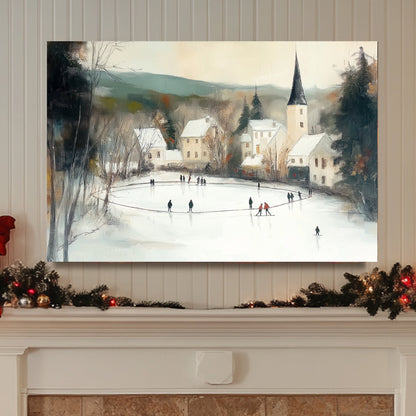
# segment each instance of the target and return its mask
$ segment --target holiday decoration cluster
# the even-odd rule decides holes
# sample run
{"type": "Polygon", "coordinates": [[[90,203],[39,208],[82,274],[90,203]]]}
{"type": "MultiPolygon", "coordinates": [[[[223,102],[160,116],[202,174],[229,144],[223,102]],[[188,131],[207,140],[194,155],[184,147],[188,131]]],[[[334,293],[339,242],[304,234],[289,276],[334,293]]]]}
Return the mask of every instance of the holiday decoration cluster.
{"type": "Polygon", "coordinates": [[[273,300],[267,304],[261,301],[253,301],[241,304],[235,308],[282,307],[345,307],[349,306],[364,307],[371,316],[375,316],[379,310],[389,312],[389,319],[394,319],[402,312],[406,310],[416,310],[416,274],[410,265],[403,268],[397,262],[389,273],[375,268],[372,272],[356,275],[345,272],[344,276],[348,282],[338,291],[329,289],[318,283],[313,283],[306,289],[301,289],[300,294],[289,301],[273,300]]]}
{"type": "MultiPolygon", "coordinates": [[[[301,289],[299,294],[289,301],[273,300],[267,304],[262,301],[253,301],[241,304],[235,308],[299,307],[345,307],[349,306],[364,307],[371,316],[376,315],[379,310],[389,312],[389,318],[394,319],[402,312],[406,310],[416,310],[416,274],[410,265],[403,268],[397,262],[388,273],[377,268],[373,269],[370,273],[355,275],[348,273],[343,274],[348,282],[338,291],[329,289],[318,283],[313,283],[306,289],[301,289]]],[[[180,309],[185,309],[179,302],[150,302],[146,301],[136,302],[126,297],[114,297],[108,294],[108,286],[100,285],[89,291],[77,291],[72,289],[70,285],[63,287],[58,284],[59,276],[57,272],[49,269],[45,262],[40,261],[32,268],[26,266],[19,262],[3,269],[0,273],[0,308],[5,304],[15,307],[30,308],[34,307],[49,308],[60,308],[65,305],[78,307],[82,306],[97,307],[103,310],[113,307],[160,307],[180,309]]]]}
{"type": "Polygon", "coordinates": [[[29,308],[36,307],[46,308],[50,307],[55,308],[60,308],[63,306],[76,306],[97,307],[103,310],[113,307],[119,306],[138,307],[162,307],[169,308],[184,309],[184,307],[177,302],[149,302],[147,301],[135,302],[131,299],[126,297],[114,297],[107,294],[109,288],[105,285],[100,285],[89,291],[79,291],[73,290],[71,286],[63,287],[58,284],[59,275],[55,270],[50,270],[45,262],[40,261],[32,268],[26,266],[19,262],[3,269],[0,274],[0,307],[5,304],[15,307],[29,308]]]}

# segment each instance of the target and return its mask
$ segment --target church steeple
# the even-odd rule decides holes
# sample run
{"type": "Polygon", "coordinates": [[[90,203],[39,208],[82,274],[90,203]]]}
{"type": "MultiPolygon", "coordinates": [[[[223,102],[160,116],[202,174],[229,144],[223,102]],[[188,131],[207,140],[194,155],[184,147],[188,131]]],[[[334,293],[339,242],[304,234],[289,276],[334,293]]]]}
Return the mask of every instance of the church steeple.
{"type": "Polygon", "coordinates": [[[295,55],[295,66],[293,78],[292,88],[290,97],[287,105],[307,105],[307,103],[302,84],[298,61],[297,56],[297,52],[295,55]]]}

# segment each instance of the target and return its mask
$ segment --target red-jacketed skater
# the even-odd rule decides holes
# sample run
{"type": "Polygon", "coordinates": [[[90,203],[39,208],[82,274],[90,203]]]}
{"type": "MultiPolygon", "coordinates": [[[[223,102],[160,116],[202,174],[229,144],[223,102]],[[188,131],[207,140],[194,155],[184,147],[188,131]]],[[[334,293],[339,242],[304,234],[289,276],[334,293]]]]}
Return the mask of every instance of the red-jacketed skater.
{"type": "Polygon", "coordinates": [[[258,209],[258,213],[257,211],[256,216],[260,215],[260,216],[262,215],[263,205],[262,203],[261,203],[258,209]]]}

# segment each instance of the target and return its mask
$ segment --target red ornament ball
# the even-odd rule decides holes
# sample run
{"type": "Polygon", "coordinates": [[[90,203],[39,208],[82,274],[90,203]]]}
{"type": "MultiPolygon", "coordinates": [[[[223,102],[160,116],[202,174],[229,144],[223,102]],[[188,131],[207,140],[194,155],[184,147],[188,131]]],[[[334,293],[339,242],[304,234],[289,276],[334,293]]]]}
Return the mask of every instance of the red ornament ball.
{"type": "Polygon", "coordinates": [[[14,282],[12,283],[15,288],[19,288],[21,286],[20,282],[16,281],[12,281],[14,282]]]}
{"type": "Polygon", "coordinates": [[[404,295],[401,295],[399,299],[402,304],[403,305],[405,306],[409,304],[410,303],[410,299],[408,295],[406,294],[402,294],[404,295]]]}
{"type": "Polygon", "coordinates": [[[117,305],[117,300],[115,298],[111,298],[109,301],[109,305],[112,307],[118,306],[117,305]]]}
{"type": "Polygon", "coordinates": [[[36,292],[35,289],[31,288],[27,290],[27,293],[31,296],[35,295],[36,292]]]}
{"type": "Polygon", "coordinates": [[[401,276],[401,282],[404,286],[408,288],[412,287],[412,278],[410,276],[404,275],[405,276],[401,276]]]}

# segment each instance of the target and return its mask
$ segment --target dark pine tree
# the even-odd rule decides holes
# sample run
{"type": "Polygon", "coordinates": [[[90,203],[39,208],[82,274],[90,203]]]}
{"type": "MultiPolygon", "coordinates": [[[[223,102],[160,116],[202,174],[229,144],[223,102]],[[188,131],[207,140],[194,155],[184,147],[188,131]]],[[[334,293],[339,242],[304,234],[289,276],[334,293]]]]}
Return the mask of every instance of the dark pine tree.
{"type": "Polygon", "coordinates": [[[244,132],[247,127],[249,123],[250,117],[250,110],[245,97],[244,99],[244,103],[242,112],[239,119],[239,123],[237,128],[234,133],[238,135],[244,132]]]}
{"type": "Polygon", "coordinates": [[[164,125],[163,131],[167,145],[167,149],[170,150],[175,149],[177,148],[176,137],[176,131],[174,123],[169,114],[170,113],[167,113],[166,122],[164,125]]]}
{"type": "Polygon", "coordinates": [[[340,163],[340,170],[342,174],[343,182],[351,190],[351,194],[358,209],[364,213],[369,220],[377,220],[377,190],[378,186],[377,167],[377,94],[373,84],[377,81],[372,76],[364,50],[360,48],[359,56],[357,62],[357,67],[349,67],[344,74],[344,82],[342,86],[338,112],[335,116],[336,129],[341,133],[341,137],[333,143],[333,148],[339,152],[340,156],[336,159],[336,163],[340,163]]]}
{"type": "Polygon", "coordinates": [[[255,93],[252,100],[251,119],[256,120],[262,120],[264,117],[262,105],[260,100],[257,94],[257,86],[255,89],[255,93]]]}

